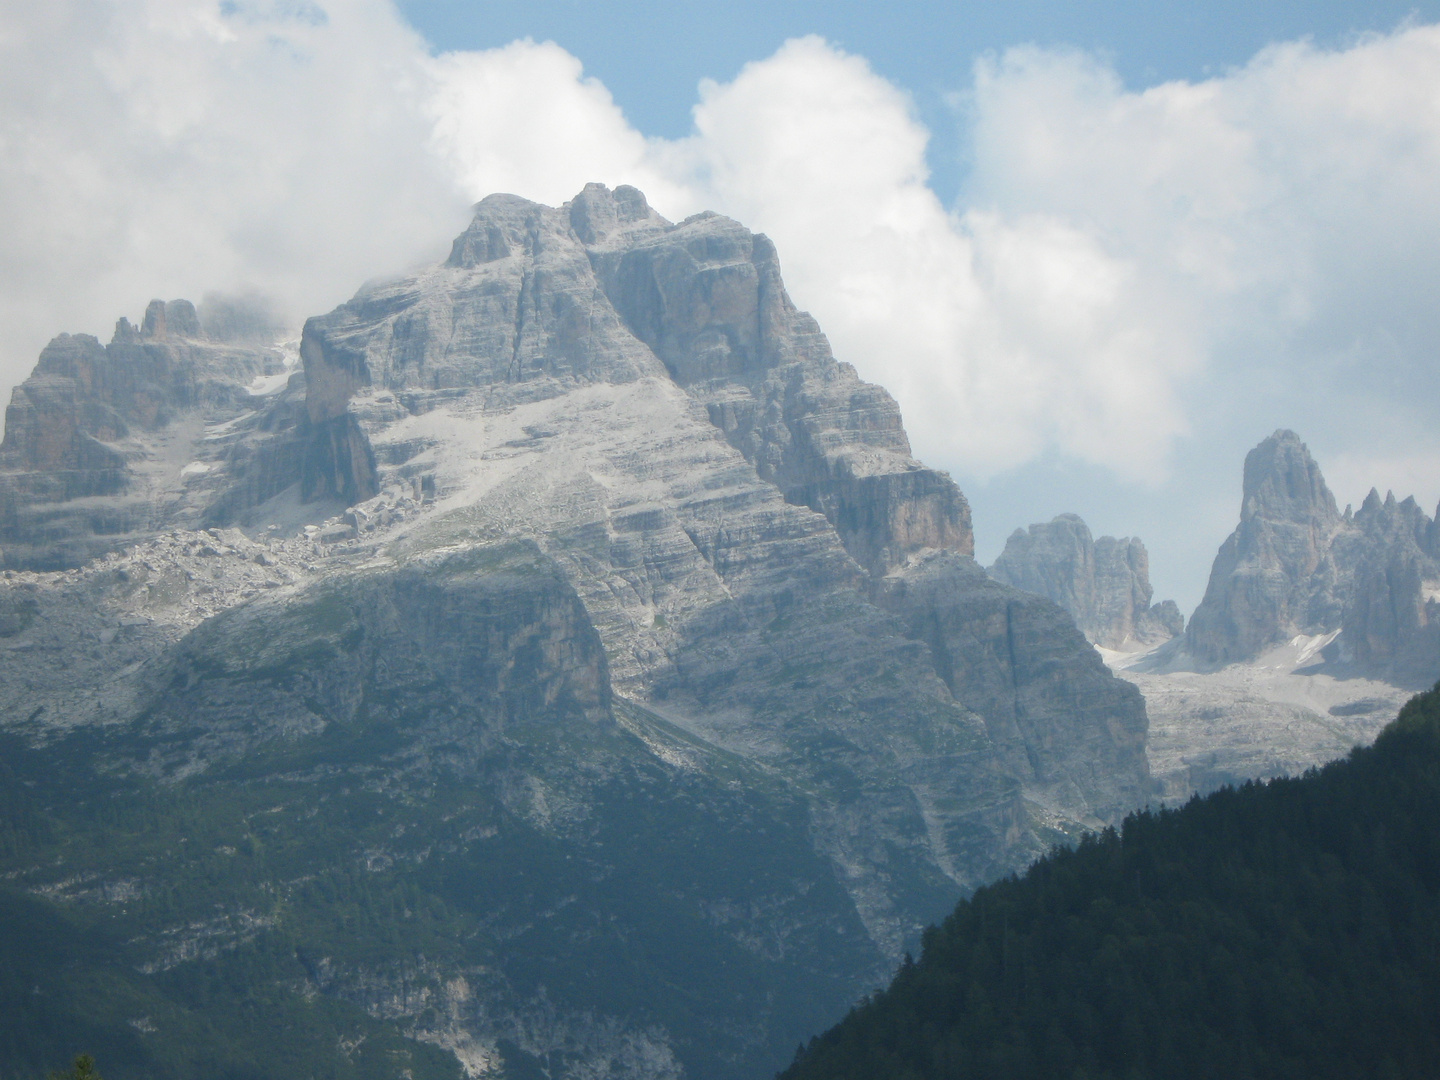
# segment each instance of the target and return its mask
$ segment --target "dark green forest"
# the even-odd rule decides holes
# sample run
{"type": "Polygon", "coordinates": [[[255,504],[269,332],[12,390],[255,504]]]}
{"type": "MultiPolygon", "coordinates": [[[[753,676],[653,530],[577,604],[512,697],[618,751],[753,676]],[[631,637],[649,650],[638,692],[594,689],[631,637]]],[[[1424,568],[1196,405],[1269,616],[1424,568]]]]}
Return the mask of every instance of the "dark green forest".
{"type": "Polygon", "coordinates": [[[1440,1075],[1440,690],[1439,686],[1409,702],[1371,747],[1301,777],[1228,788],[1178,809],[1133,814],[1121,826],[1049,855],[1024,874],[981,889],[924,936],[921,958],[903,964],[889,988],[860,1003],[841,1023],[800,1050],[782,1080],[874,1080],[1227,1078],[1430,1077],[1440,1075]]]}

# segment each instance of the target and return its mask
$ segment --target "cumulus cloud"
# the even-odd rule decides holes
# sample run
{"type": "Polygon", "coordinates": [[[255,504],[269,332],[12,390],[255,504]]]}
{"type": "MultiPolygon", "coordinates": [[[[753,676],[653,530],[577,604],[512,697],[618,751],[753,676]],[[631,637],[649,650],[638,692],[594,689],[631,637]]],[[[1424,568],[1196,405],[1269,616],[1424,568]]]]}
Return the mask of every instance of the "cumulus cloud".
{"type": "Polygon", "coordinates": [[[1395,410],[1395,385],[1406,386],[1397,436],[1431,444],[1413,390],[1433,388],[1440,331],[1425,294],[1436,277],[1440,217],[1426,197],[1437,163],[1437,29],[1418,26],[1329,53],[1299,43],[1274,47],[1223,78],[1130,91],[1106,65],[1085,53],[1021,48],[977,64],[966,100],[975,169],[959,206],[944,207],[927,184],[925,131],[904,92],[875,74],[865,61],[814,38],[795,40],[726,83],[702,82],[692,136],[673,142],[643,139],[574,59],[555,47],[520,43],[504,50],[442,58],[446,83],[438,137],[474,196],[508,184],[557,202],[586,175],[639,184],[672,217],[709,207],[732,215],[777,240],[793,294],[817,315],[842,356],[898,394],[919,450],[980,481],[1050,453],[1102,466],[1150,491],[1173,476],[1172,449],[1188,436],[1214,439],[1232,457],[1278,424],[1292,424],[1337,453],[1395,410]]]}
{"type": "Polygon", "coordinates": [[[1127,476],[1155,477],[1163,466],[1167,439],[1185,426],[1167,374],[1183,372],[1195,359],[1177,318],[1151,296],[1137,267],[1067,220],[1036,212],[1010,218],[990,211],[948,212],[929,187],[924,155],[928,133],[915,118],[908,96],[872,72],[866,62],[811,38],[790,42],[770,59],[748,65],[730,85],[702,84],[694,136],[685,143],[708,202],[776,238],[794,294],[819,317],[841,355],[898,394],[918,444],[980,474],[1005,469],[1056,445],[1090,460],[1103,460],[1127,476]],[[1124,423],[1139,402],[1148,423],[1124,423]]]}
{"type": "Polygon", "coordinates": [[[518,41],[506,47],[482,52],[453,52],[442,55],[426,66],[433,86],[423,109],[434,125],[429,147],[476,202],[491,192],[505,191],[551,205],[562,203],[599,177],[613,187],[626,182],[638,187],[662,205],[690,203],[691,195],[677,183],[672,170],[656,166],[656,159],[664,156],[663,143],[648,140],[629,125],[607,89],[596,79],[584,77],[581,61],[551,42],[518,41]]]}
{"type": "Polygon", "coordinates": [[[386,4],[171,0],[58,0],[42,4],[6,4],[0,15],[0,222],[0,310],[6,330],[0,349],[0,375],[7,384],[24,377],[43,342],[60,330],[107,334],[118,315],[138,316],[149,298],[263,291],[279,299],[292,320],[329,307],[352,293],[362,278],[438,256],[466,218],[465,192],[441,161],[423,151],[434,126],[423,111],[433,92],[423,43],[386,4]]]}
{"type": "Polygon", "coordinates": [[[1440,212],[1432,193],[1440,168],[1440,27],[1416,26],[1327,53],[1297,42],[1267,48],[1242,69],[1200,84],[1170,83],[1140,92],[1126,91],[1110,70],[1086,55],[1020,49],[978,66],[972,102],[975,166],[966,200],[1011,220],[1038,213],[1076,224],[1140,270],[1154,291],[1189,316],[1181,331],[1201,364],[1203,380],[1184,380],[1187,417],[1207,432],[1234,425],[1256,432],[1283,422],[1300,428],[1323,452],[1360,452],[1376,440],[1412,452],[1423,445],[1431,461],[1427,485],[1440,488],[1440,462],[1428,405],[1440,396],[1440,313],[1432,297],[1440,272],[1440,212]]]}
{"type": "MultiPolygon", "coordinates": [[[[1414,26],[1328,52],[1303,43],[1279,44],[1223,77],[1129,90],[1102,61],[1081,52],[1017,48],[956,73],[973,168],[958,205],[943,206],[927,183],[924,129],[904,91],[819,38],[796,39],[726,83],[701,83],[690,137],[647,139],[574,56],[547,42],[432,56],[386,0],[66,0],[8,8],[0,19],[0,230],[0,309],[7,325],[0,374],[16,382],[56,329],[101,331],[152,297],[266,291],[298,317],[330,307],[366,278],[441,255],[472,201],[499,189],[558,204],[591,180],[639,185],[669,217],[716,208],[775,238],[795,300],[816,314],[842,357],[898,395],[918,452],[992,494],[1018,469],[1057,460],[1077,475],[1106,476],[1176,529],[1197,527],[1192,508],[1217,506],[1247,447],[1278,425],[1295,426],[1341,474],[1440,495],[1440,441],[1429,415],[1440,392],[1440,307],[1430,298],[1440,274],[1440,27],[1414,26]]],[[[1030,505],[1011,497],[996,513],[1017,514],[1030,505]]]]}

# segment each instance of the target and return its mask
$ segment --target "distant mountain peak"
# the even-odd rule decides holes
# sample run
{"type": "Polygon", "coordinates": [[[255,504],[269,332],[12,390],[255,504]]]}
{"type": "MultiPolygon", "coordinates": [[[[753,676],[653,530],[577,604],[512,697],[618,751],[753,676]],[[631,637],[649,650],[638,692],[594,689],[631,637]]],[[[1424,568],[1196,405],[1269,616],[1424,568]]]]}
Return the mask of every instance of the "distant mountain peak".
{"type": "Polygon", "coordinates": [[[1193,655],[1210,664],[1249,660],[1295,636],[1342,632],[1327,654],[1333,662],[1358,664],[1361,670],[1412,685],[1426,685],[1440,675],[1440,549],[1440,529],[1411,496],[1400,502],[1391,490],[1383,500],[1373,486],[1357,512],[1340,514],[1316,462],[1296,433],[1280,429],[1251,450],[1245,458],[1243,499],[1239,525],[1218,552],[1205,595],[1190,622],[1186,644],[1193,655]]]}

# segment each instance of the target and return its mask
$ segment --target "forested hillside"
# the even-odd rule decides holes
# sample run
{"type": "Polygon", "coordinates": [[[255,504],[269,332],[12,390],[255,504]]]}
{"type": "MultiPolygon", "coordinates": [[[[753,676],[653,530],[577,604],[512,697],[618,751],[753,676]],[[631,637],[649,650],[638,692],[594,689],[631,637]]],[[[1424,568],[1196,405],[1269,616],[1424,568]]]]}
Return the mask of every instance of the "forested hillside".
{"type": "Polygon", "coordinates": [[[1123,825],[1042,860],[1024,875],[981,889],[925,935],[921,959],[904,964],[892,983],[799,1053],[783,1080],[874,1078],[1076,1078],[1415,1077],[1436,1075],[1440,1049],[1440,694],[1440,686],[1411,700],[1372,747],[1299,778],[1224,790],[1174,811],[1133,814],[1123,825]]]}

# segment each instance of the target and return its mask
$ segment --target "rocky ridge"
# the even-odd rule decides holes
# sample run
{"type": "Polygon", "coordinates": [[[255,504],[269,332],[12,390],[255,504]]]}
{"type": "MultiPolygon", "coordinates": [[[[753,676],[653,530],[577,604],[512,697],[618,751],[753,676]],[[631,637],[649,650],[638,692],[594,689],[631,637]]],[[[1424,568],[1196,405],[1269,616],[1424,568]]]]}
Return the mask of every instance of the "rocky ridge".
{"type": "Polygon", "coordinates": [[[1305,772],[1372,740],[1412,691],[1440,679],[1440,605],[1434,600],[1440,575],[1434,522],[1411,500],[1382,499],[1373,489],[1358,511],[1339,511],[1315,461],[1296,434],[1279,430],[1247,455],[1240,524],[1218,553],[1204,600],[1193,616],[1186,635],[1142,653],[1106,655],[1114,670],[1143,690],[1151,723],[1147,748],[1153,774],[1166,800],[1177,803],[1224,784],[1305,772]]]}
{"type": "MultiPolygon", "coordinates": [[[[23,488],[47,475],[30,448],[47,415],[78,415],[72,446],[98,442],[85,409],[131,416],[110,390],[63,372],[65,394],[46,398],[34,378],[18,391],[5,443],[15,516],[0,607],[0,672],[16,693],[3,725],[44,754],[100,743],[98,765],[223,802],[234,792],[312,791],[311,805],[351,806],[372,795],[404,817],[391,838],[336,858],[335,874],[440,860],[451,876],[430,886],[450,904],[480,852],[425,807],[435,791],[481,792],[480,831],[513,838],[487,857],[500,872],[540,861],[560,891],[473,916],[487,927],[577,905],[520,953],[453,953],[420,980],[454,1023],[363,989],[405,980],[396,956],[335,964],[309,981],[477,1062],[526,1061],[518,1032],[548,1008],[626,1033],[650,1047],[632,1075],[737,1075],[773,1059],[821,1001],[843,1002],[962,890],[1024,864],[1054,840],[1115,819],[1150,793],[1141,696],[1108,673],[1060,608],[988,579],[972,560],[968,505],[949,478],[913,460],[894,400],[834,358],[817,326],[788,300],[770,242],[713,213],[669,224],[634,189],[591,186],[560,209],[504,195],[487,198],[443,265],[374,286],[304,328],[296,362],[278,348],[260,376],[238,361],[226,395],[174,396],[167,421],[126,419],[128,447],[103,493],[53,497],[50,535],[27,523],[23,488]],[[646,941],[652,924],[559,869],[568,861],[600,880],[629,875],[674,905],[655,926],[688,926],[683,950],[718,950],[772,989],[725,1004],[620,989],[684,984],[684,972],[629,974],[603,993],[562,967],[579,942],[611,941],[585,921],[587,905],[646,941]],[[724,876],[686,887],[692,841],[665,837],[664,816],[722,830],[703,842],[740,867],[743,851],[780,851],[795,871],[759,896],[724,876]],[[109,533],[102,511],[153,490],[140,480],[160,462],[177,477],[207,477],[109,533]],[[651,804],[666,808],[645,844],[670,853],[642,873],[617,855],[641,843],[624,825],[651,804]],[[446,988],[457,978],[476,989],[463,1008],[446,988]]],[[[92,368],[230,354],[169,315],[131,343],[83,344],[92,368]]],[[[615,943],[595,954],[607,972],[635,962],[634,948],[615,943]]]]}
{"type": "Polygon", "coordinates": [[[1301,636],[1332,635],[1323,659],[1411,687],[1428,685],[1440,675],[1440,528],[1411,498],[1398,503],[1392,492],[1384,501],[1373,489],[1358,511],[1341,512],[1308,450],[1295,433],[1279,430],[1246,455],[1240,523],[1218,552],[1205,595],[1190,622],[1185,643],[1190,654],[1203,663],[1220,664],[1253,659],[1265,651],[1301,636]]]}
{"type": "Polygon", "coordinates": [[[151,302],[139,328],[121,318],[108,346],[89,335],[60,335],[45,348],[32,375],[13,392],[0,449],[0,565],[13,569],[57,569],[81,565],[90,558],[174,528],[191,529],[236,523],[238,513],[266,502],[300,479],[303,387],[295,345],[255,339],[247,323],[230,312],[206,329],[190,301],[151,302]]]}
{"type": "Polygon", "coordinates": [[[1148,552],[1138,538],[1093,537],[1086,523],[1075,514],[1061,514],[1048,523],[1031,524],[1027,530],[1017,529],[1007,540],[1006,546],[988,572],[996,581],[1049,598],[1069,613],[1089,642],[1113,651],[1133,651],[1161,644],[1183,633],[1184,619],[1173,600],[1152,605],[1148,552]]]}

